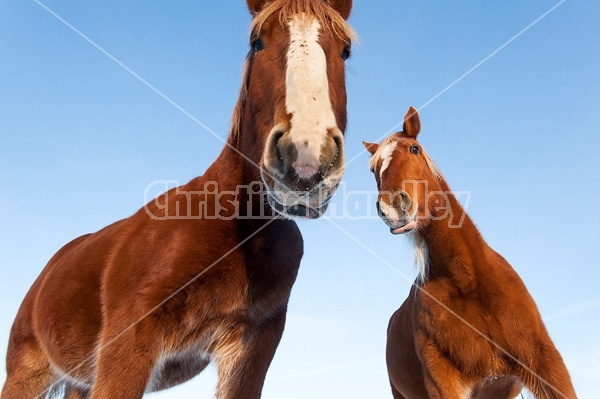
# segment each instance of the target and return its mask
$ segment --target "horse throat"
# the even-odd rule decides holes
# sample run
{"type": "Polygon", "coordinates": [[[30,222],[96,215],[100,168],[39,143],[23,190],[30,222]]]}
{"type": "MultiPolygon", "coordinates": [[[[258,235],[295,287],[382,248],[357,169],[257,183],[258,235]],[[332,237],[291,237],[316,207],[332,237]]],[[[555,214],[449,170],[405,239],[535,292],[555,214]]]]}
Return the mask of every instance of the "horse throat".
{"type": "Polygon", "coordinates": [[[476,268],[485,264],[484,256],[487,248],[487,244],[465,210],[460,204],[445,182],[442,187],[447,199],[446,217],[434,216],[427,225],[411,234],[415,250],[415,256],[420,273],[421,283],[439,277],[449,278],[459,287],[469,289],[474,282],[477,273],[476,268]]]}

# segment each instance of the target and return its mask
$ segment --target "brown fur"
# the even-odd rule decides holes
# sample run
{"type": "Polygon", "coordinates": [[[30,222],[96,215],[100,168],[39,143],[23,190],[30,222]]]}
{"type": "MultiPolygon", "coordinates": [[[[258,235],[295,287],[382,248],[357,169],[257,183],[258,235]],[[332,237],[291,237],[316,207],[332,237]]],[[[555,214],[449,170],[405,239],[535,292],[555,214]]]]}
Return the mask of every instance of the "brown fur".
{"type": "MultiPolygon", "coordinates": [[[[398,228],[397,222],[417,212],[417,228],[411,233],[415,241],[424,243],[428,251],[428,266],[414,284],[407,299],[391,318],[388,331],[387,354],[388,370],[394,398],[411,399],[506,399],[513,398],[524,384],[538,399],[575,399],[576,395],[561,356],[552,343],[533,300],[519,276],[503,257],[488,246],[443,179],[428,163],[424,151],[412,153],[411,147],[420,146],[416,139],[421,126],[415,109],[410,109],[406,117],[405,130],[387,139],[398,142],[389,167],[379,179],[380,160],[371,159],[380,192],[379,201],[389,198],[400,198],[399,202],[388,202],[398,211],[398,216],[381,215],[392,229],[398,228]],[[426,181],[428,186],[407,184],[412,181],[426,181]]],[[[364,143],[371,154],[377,154],[378,144],[364,143]]]]}
{"type": "MultiPolygon", "coordinates": [[[[85,399],[141,398],[144,392],[164,389],[188,380],[201,372],[210,360],[216,363],[219,376],[217,398],[260,398],[265,376],[283,332],[289,295],[296,277],[303,250],[302,238],[295,222],[275,217],[261,192],[240,191],[236,194],[218,197],[205,191],[206,182],[216,182],[218,192],[235,192],[242,185],[261,182],[259,166],[265,147],[266,136],[273,125],[279,123],[281,103],[285,98],[284,84],[287,31],[280,23],[276,12],[263,21],[260,34],[270,46],[261,54],[249,56],[240,100],[228,144],[203,176],[160,196],[138,212],[95,233],[80,237],[65,246],[51,259],[26,296],[12,328],[7,355],[7,379],[1,395],[2,399],[29,399],[43,396],[57,382],[66,383],[66,397],[85,399]]],[[[328,58],[332,105],[341,131],[345,129],[346,105],[343,61],[338,61],[340,51],[350,38],[341,39],[326,30],[322,32],[322,46],[328,58]]],[[[305,0],[298,10],[308,13],[314,8],[329,7],[316,0],[305,0]]],[[[261,10],[267,1],[247,1],[252,11],[261,10]]],[[[329,9],[331,20],[336,11],[329,9]]]]}

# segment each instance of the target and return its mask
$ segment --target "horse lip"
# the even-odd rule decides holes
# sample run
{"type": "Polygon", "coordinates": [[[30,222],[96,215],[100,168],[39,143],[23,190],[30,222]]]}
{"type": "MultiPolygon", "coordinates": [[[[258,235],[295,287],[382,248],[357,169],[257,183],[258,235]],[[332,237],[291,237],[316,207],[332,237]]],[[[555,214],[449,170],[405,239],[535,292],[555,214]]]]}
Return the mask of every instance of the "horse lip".
{"type": "Polygon", "coordinates": [[[411,215],[406,215],[406,214],[402,217],[395,221],[388,219],[387,217],[383,218],[384,222],[388,225],[392,234],[396,235],[405,234],[410,232],[414,230],[418,227],[417,220],[417,213],[415,210],[415,213],[411,215]]]}
{"type": "Polygon", "coordinates": [[[337,179],[327,178],[308,190],[295,190],[284,182],[269,175],[269,179],[265,179],[265,176],[262,176],[263,183],[267,193],[278,203],[284,206],[289,206],[304,205],[308,207],[319,208],[328,203],[336,190],[341,180],[337,179]],[[318,203],[314,203],[316,199],[320,199],[318,203]]]}
{"type": "Polygon", "coordinates": [[[390,227],[390,232],[395,235],[405,234],[410,232],[416,229],[417,225],[417,223],[415,219],[413,219],[404,224],[405,225],[394,227],[390,227]]]}
{"type": "Polygon", "coordinates": [[[269,189],[267,191],[268,197],[278,204],[284,207],[303,206],[308,208],[312,208],[319,209],[327,205],[331,201],[331,196],[327,197],[316,206],[312,206],[308,203],[311,201],[304,201],[303,198],[311,194],[307,193],[305,196],[299,197],[294,201],[290,203],[286,203],[282,201],[278,196],[274,194],[274,192],[269,189]]]}
{"type": "Polygon", "coordinates": [[[314,219],[320,218],[326,211],[330,201],[341,180],[341,173],[328,176],[309,190],[294,191],[289,185],[273,175],[266,170],[260,170],[267,173],[266,177],[262,172],[261,175],[267,195],[268,201],[272,209],[277,213],[289,218],[314,219]],[[315,199],[320,201],[315,203],[315,199]]]}
{"type": "Polygon", "coordinates": [[[289,195],[279,195],[279,192],[284,193],[284,191],[278,190],[274,190],[267,186],[267,192],[269,197],[279,204],[285,207],[302,206],[318,209],[328,204],[332,196],[327,192],[323,191],[323,194],[328,194],[322,196],[322,200],[318,195],[318,189],[316,193],[314,191],[298,194],[292,191],[289,195]],[[315,201],[317,198],[319,201],[315,201]]]}
{"type": "Polygon", "coordinates": [[[288,205],[282,204],[275,196],[268,192],[268,201],[272,209],[277,213],[282,215],[287,218],[294,219],[292,218],[303,219],[316,219],[323,216],[329,204],[330,198],[326,199],[319,207],[313,207],[299,203],[288,205]]]}

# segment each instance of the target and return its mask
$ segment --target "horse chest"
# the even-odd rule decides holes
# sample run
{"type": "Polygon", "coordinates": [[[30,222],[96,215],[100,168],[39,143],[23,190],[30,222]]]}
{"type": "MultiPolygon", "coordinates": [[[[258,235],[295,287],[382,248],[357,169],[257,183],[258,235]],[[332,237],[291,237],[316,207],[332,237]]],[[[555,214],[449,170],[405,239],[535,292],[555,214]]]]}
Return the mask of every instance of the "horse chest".
{"type": "Polygon", "coordinates": [[[430,345],[434,345],[438,354],[448,359],[459,368],[466,372],[483,366],[487,369],[494,358],[494,353],[485,337],[489,336],[487,316],[483,314],[477,304],[466,301],[446,298],[442,295],[436,296],[432,294],[438,301],[434,301],[429,298],[420,298],[417,315],[420,331],[417,338],[417,345],[423,354],[430,345]]]}
{"type": "MultiPolygon", "coordinates": [[[[246,284],[237,284],[223,288],[222,294],[227,292],[230,297],[237,299],[225,301],[230,305],[220,304],[221,314],[210,321],[198,316],[201,312],[205,314],[209,311],[203,308],[189,308],[184,317],[188,335],[184,338],[170,337],[169,341],[175,341],[175,349],[164,355],[157,361],[151,382],[146,391],[157,391],[179,384],[192,378],[201,372],[212,358],[219,357],[224,347],[224,343],[233,341],[242,343],[244,332],[249,331],[277,313],[285,310],[298,268],[300,258],[274,264],[258,257],[258,263],[251,262],[247,264],[248,271],[246,284]]],[[[216,305],[212,304],[213,312],[216,305]]]]}
{"type": "Polygon", "coordinates": [[[250,274],[248,280],[248,316],[251,320],[260,321],[287,306],[292,287],[296,278],[300,261],[300,258],[292,258],[274,262],[272,261],[258,265],[250,274]]]}
{"type": "Polygon", "coordinates": [[[280,228],[279,232],[267,231],[263,234],[257,235],[245,249],[245,257],[247,264],[248,302],[248,318],[258,320],[270,316],[287,305],[291,290],[297,275],[303,250],[302,239],[295,224],[286,223],[285,228],[280,228]]]}

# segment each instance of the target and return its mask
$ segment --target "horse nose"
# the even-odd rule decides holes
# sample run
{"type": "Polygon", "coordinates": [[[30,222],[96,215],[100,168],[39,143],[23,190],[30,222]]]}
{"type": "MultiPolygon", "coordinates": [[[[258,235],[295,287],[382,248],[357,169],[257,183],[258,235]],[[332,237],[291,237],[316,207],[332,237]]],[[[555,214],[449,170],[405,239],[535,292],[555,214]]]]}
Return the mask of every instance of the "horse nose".
{"type": "Polygon", "coordinates": [[[305,184],[310,181],[311,185],[320,182],[328,175],[343,168],[343,136],[339,129],[330,129],[324,134],[307,135],[304,140],[293,140],[290,134],[282,131],[274,132],[267,144],[270,148],[267,151],[275,155],[270,157],[269,167],[273,168],[291,180],[295,180],[305,184]]]}
{"type": "Polygon", "coordinates": [[[379,217],[396,217],[405,213],[408,211],[411,205],[411,201],[408,193],[402,191],[398,191],[393,193],[380,193],[376,202],[376,209],[379,217]]]}
{"type": "Polygon", "coordinates": [[[379,217],[387,223],[392,223],[396,222],[399,218],[398,212],[391,206],[386,202],[380,199],[376,203],[376,208],[378,217],[379,217]]]}
{"type": "Polygon", "coordinates": [[[321,165],[318,159],[310,154],[307,143],[299,148],[301,149],[296,148],[297,156],[296,161],[292,163],[292,167],[297,176],[301,179],[308,180],[310,179],[318,173],[321,165]]]}
{"type": "Polygon", "coordinates": [[[322,180],[329,172],[343,166],[343,162],[340,163],[343,150],[343,135],[336,129],[332,129],[327,132],[324,138],[318,139],[319,135],[315,135],[315,139],[312,143],[308,140],[305,140],[300,143],[292,143],[295,147],[295,151],[290,151],[296,153],[296,157],[291,166],[297,177],[301,180],[322,180]]]}

